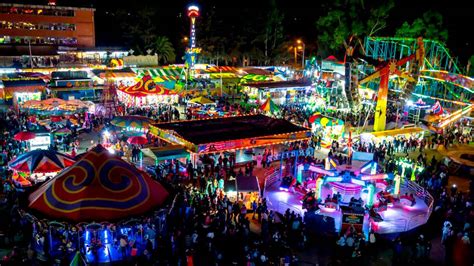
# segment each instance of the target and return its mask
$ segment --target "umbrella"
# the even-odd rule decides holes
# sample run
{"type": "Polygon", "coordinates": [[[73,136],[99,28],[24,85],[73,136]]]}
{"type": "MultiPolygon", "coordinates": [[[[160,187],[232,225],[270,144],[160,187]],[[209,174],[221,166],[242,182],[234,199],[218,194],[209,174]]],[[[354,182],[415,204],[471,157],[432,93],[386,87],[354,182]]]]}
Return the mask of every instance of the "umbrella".
{"type": "Polygon", "coordinates": [[[57,130],[54,132],[53,133],[53,134],[58,135],[67,135],[72,133],[73,132],[69,129],[65,127],[61,128],[57,130]]]}
{"type": "Polygon", "coordinates": [[[260,106],[260,110],[267,112],[271,112],[272,113],[279,110],[279,107],[270,99],[272,98],[267,98],[267,100],[260,106]]]}
{"type": "Polygon", "coordinates": [[[50,117],[51,122],[60,122],[62,121],[62,117],[60,116],[53,116],[55,115],[51,116],[50,117]]]}
{"type": "Polygon", "coordinates": [[[119,127],[126,128],[128,127],[140,129],[144,128],[148,128],[149,126],[152,122],[152,120],[146,117],[142,116],[117,116],[111,120],[111,124],[116,126],[119,127]]]}
{"type": "Polygon", "coordinates": [[[21,172],[30,173],[45,173],[58,172],[67,167],[73,165],[75,161],[69,156],[55,151],[49,150],[35,150],[20,155],[15,159],[9,162],[9,167],[14,170],[21,172]]]}
{"type": "Polygon", "coordinates": [[[128,143],[133,144],[139,145],[143,145],[147,143],[148,143],[148,142],[147,138],[146,138],[142,136],[131,136],[133,137],[129,137],[127,140],[128,143]]]}
{"type": "Polygon", "coordinates": [[[158,182],[153,180],[148,174],[140,171],[134,166],[107,151],[103,146],[97,145],[72,166],[45,183],[29,196],[29,207],[55,219],[64,219],[75,222],[96,221],[96,222],[116,220],[141,215],[156,208],[164,202],[169,193],[158,182]]]}
{"type": "Polygon", "coordinates": [[[32,132],[23,131],[14,135],[14,139],[20,141],[25,141],[33,139],[36,137],[36,134],[32,132]]]}
{"type": "Polygon", "coordinates": [[[192,103],[204,105],[211,104],[215,104],[215,102],[205,97],[201,96],[200,97],[194,98],[188,101],[190,103],[192,103]]]}

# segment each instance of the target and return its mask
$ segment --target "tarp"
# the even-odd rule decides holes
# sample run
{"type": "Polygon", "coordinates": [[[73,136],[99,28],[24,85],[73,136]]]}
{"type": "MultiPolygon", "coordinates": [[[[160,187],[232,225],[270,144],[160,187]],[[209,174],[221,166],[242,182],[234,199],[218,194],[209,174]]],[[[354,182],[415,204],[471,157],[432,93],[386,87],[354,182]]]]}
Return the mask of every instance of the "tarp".
{"type": "Polygon", "coordinates": [[[147,74],[146,74],[134,85],[126,87],[119,87],[118,90],[127,94],[133,97],[143,97],[153,95],[172,95],[176,94],[176,93],[161,86],[156,85],[151,76],[147,74]]]}
{"type": "Polygon", "coordinates": [[[168,196],[168,192],[148,175],[108,151],[100,145],[96,145],[72,166],[44,184],[29,196],[29,207],[38,211],[49,217],[77,222],[90,221],[102,221],[115,220],[143,214],[162,204],[168,196]]]}
{"type": "Polygon", "coordinates": [[[237,192],[260,192],[260,189],[257,177],[255,176],[250,176],[241,175],[237,176],[236,181],[237,192]]]}
{"type": "Polygon", "coordinates": [[[413,127],[411,128],[406,128],[383,131],[375,132],[370,133],[375,137],[380,137],[395,136],[407,134],[412,134],[419,133],[425,131],[421,128],[417,127],[413,127]]]}
{"type": "Polygon", "coordinates": [[[171,146],[161,147],[153,147],[141,149],[144,155],[145,155],[152,158],[156,161],[169,160],[174,159],[185,158],[189,158],[189,154],[183,146],[179,145],[169,145],[171,146]]]}
{"type": "Polygon", "coordinates": [[[221,73],[219,72],[226,73],[238,73],[239,71],[239,69],[235,67],[227,66],[214,66],[210,67],[207,67],[205,70],[206,73],[221,73]]]}
{"type": "Polygon", "coordinates": [[[216,103],[211,100],[205,97],[201,96],[200,96],[196,98],[194,98],[188,101],[188,103],[200,104],[203,105],[214,104],[216,103]]]}

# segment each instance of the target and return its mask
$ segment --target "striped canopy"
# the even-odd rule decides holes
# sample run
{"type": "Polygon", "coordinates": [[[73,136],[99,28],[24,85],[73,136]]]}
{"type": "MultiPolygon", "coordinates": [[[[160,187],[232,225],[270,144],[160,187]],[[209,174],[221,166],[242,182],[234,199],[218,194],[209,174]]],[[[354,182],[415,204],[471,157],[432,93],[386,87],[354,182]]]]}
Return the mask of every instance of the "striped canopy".
{"type": "Polygon", "coordinates": [[[149,75],[156,81],[158,82],[173,81],[179,80],[182,73],[182,69],[180,68],[175,68],[165,67],[163,68],[159,68],[139,69],[135,69],[136,72],[138,77],[142,77],[148,74],[149,75]]]}
{"type": "Polygon", "coordinates": [[[267,112],[271,112],[269,113],[275,112],[279,110],[279,107],[270,99],[272,98],[267,98],[267,100],[260,106],[260,110],[267,112]]]}
{"type": "Polygon", "coordinates": [[[168,196],[168,192],[157,182],[152,180],[150,176],[114,155],[99,144],[88,152],[72,166],[44,184],[29,196],[29,207],[38,211],[52,218],[61,219],[77,222],[116,220],[132,216],[140,215],[153,209],[162,204],[168,196]]]}
{"type": "Polygon", "coordinates": [[[67,155],[51,150],[34,150],[20,155],[15,159],[9,162],[9,167],[14,170],[21,172],[30,173],[47,173],[58,172],[67,167],[73,165],[75,161],[67,155]]]}

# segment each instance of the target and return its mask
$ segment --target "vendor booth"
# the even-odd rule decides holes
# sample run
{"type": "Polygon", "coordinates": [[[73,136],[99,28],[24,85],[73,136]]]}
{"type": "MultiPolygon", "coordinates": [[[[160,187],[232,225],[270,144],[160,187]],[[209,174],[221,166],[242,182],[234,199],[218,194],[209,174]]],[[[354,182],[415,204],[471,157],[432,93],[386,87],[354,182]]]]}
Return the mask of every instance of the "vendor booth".
{"type": "Polygon", "coordinates": [[[311,128],[312,132],[316,134],[316,133],[321,134],[322,140],[324,146],[331,143],[334,140],[338,140],[343,137],[345,130],[344,121],[340,119],[324,116],[318,113],[316,113],[308,119],[311,124],[311,128]]]}
{"type": "Polygon", "coordinates": [[[242,92],[247,94],[252,102],[258,102],[262,103],[268,98],[272,98],[276,104],[286,104],[303,102],[307,102],[307,94],[311,94],[313,90],[311,81],[301,80],[294,81],[266,82],[262,82],[248,83],[242,84],[243,88],[242,92]]]}
{"type": "Polygon", "coordinates": [[[43,79],[37,78],[25,78],[10,78],[2,79],[0,83],[0,103],[11,104],[15,107],[29,100],[41,100],[41,97],[44,93],[46,84],[43,79]]]}

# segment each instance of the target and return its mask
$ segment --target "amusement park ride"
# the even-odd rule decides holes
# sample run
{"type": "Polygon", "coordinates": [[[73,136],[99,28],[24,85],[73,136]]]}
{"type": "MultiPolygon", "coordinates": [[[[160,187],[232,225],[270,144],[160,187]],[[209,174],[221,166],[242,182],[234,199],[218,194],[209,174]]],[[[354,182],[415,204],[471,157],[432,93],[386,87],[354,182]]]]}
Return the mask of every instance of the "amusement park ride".
{"type": "MultiPolygon", "coordinates": [[[[462,75],[458,66],[445,47],[437,41],[419,38],[386,38],[368,37],[365,41],[364,57],[381,62],[375,66],[375,72],[368,63],[363,64],[363,73],[369,73],[349,90],[354,91],[363,88],[368,88],[377,91],[377,100],[375,114],[374,131],[385,131],[386,121],[387,99],[390,92],[401,93],[396,97],[403,100],[405,105],[409,105],[410,99],[417,98],[432,104],[438,101],[445,107],[451,110],[450,114],[437,117],[435,129],[439,129],[471,112],[474,82],[472,78],[462,75]]],[[[353,56],[350,49],[348,55],[353,56]]]]}
{"type": "MultiPolygon", "coordinates": [[[[418,42],[418,47],[415,53],[397,60],[398,59],[392,59],[383,62],[378,66],[376,71],[359,82],[360,85],[364,84],[374,79],[380,78],[380,82],[378,91],[374,127],[374,131],[384,131],[386,124],[387,96],[388,98],[389,79],[391,75],[397,75],[406,79],[411,83],[416,83],[416,79],[409,74],[410,73],[400,71],[399,68],[404,65],[415,59],[416,63],[411,68],[416,78],[419,71],[419,66],[423,66],[424,50],[423,40],[419,37],[418,42]]],[[[411,91],[407,91],[408,96],[411,96],[411,91]]]]}

